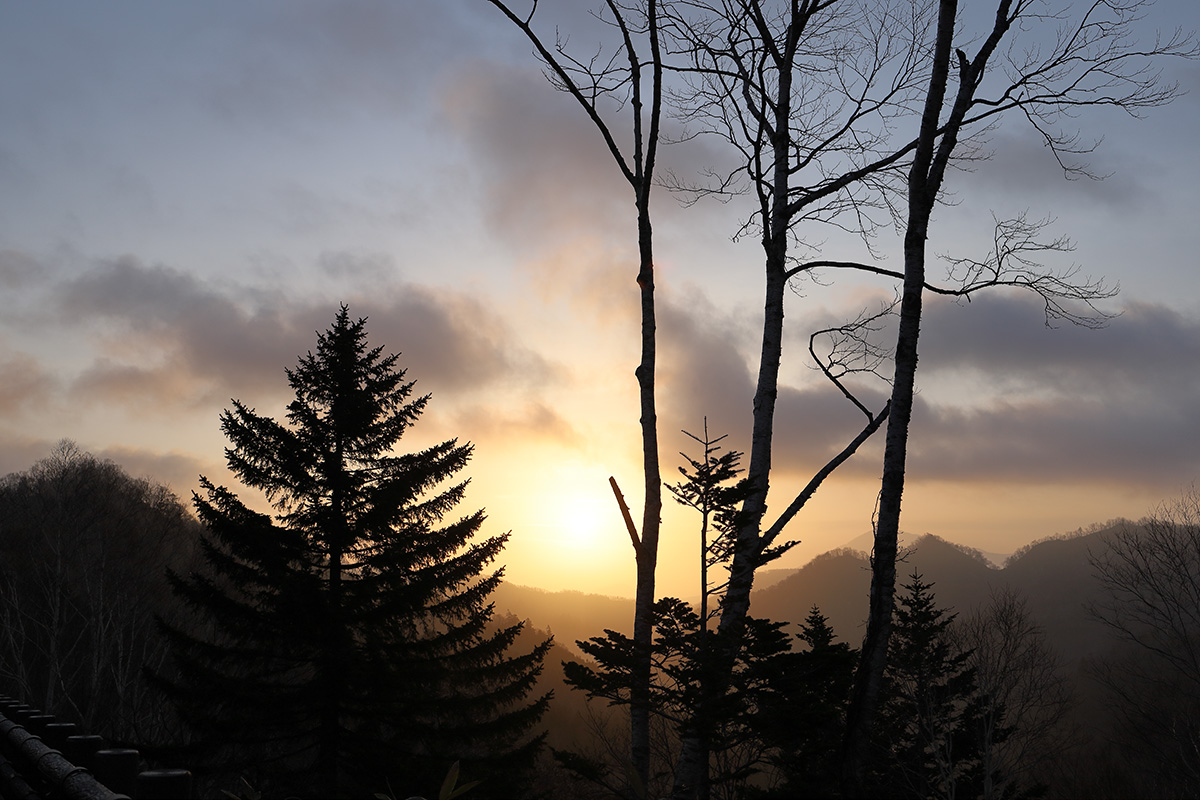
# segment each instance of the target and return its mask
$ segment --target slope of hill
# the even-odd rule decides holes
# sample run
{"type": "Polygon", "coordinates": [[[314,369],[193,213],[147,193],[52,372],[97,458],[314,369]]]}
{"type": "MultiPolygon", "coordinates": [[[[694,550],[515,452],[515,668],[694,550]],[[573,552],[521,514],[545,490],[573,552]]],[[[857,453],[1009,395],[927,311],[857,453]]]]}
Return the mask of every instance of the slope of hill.
{"type": "MultiPolygon", "coordinates": [[[[805,617],[813,605],[819,606],[835,631],[843,640],[857,645],[864,631],[870,584],[869,560],[865,552],[844,548],[819,556],[787,578],[775,584],[754,591],[750,609],[753,615],[779,620],[799,621],[805,617]]],[[[974,608],[981,599],[987,599],[987,588],[997,581],[998,572],[979,556],[934,536],[926,535],[903,550],[897,568],[898,585],[906,583],[914,571],[923,575],[924,581],[934,583],[939,602],[959,609],[974,608]]]]}
{"type": "MultiPolygon", "coordinates": [[[[873,545],[873,534],[867,532],[856,537],[846,544],[847,548],[869,552],[873,545]]],[[[967,548],[979,553],[994,566],[1003,567],[1010,554],[983,551],[972,548],[967,548]]],[[[901,531],[899,538],[900,548],[906,548],[910,546],[917,540],[923,537],[901,531]]]]}
{"type": "MultiPolygon", "coordinates": [[[[897,568],[898,585],[906,584],[914,571],[932,586],[939,603],[965,616],[987,604],[993,591],[1009,587],[1023,597],[1034,620],[1043,628],[1050,643],[1070,662],[1107,650],[1112,645],[1104,628],[1089,616],[1087,605],[1098,599],[1100,588],[1092,573],[1088,554],[1101,550],[1107,530],[1075,537],[1040,542],[1018,553],[1004,568],[997,568],[988,556],[928,534],[910,541],[897,568]]],[[[752,594],[752,615],[797,623],[805,618],[813,605],[819,606],[840,638],[857,647],[864,633],[870,578],[867,553],[845,548],[820,555],[798,570],[767,570],[752,594]]],[[[498,610],[511,613],[555,634],[556,642],[576,654],[575,641],[601,635],[605,628],[629,633],[633,614],[633,600],[571,591],[553,592],[505,583],[492,595],[498,610]]]]}
{"type": "Polygon", "coordinates": [[[1053,646],[1061,652],[1081,657],[1102,653],[1111,648],[1112,642],[1106,629],[1090,615],[1086,607],[1100,599],[1102,590],[1093,572],[1090,562],[1090,554],[1103,552],[1109,529],[1071,538],[1040,542],[1012,560],[1003,571],[1009,585],[1026,599],[1053,646]]]}
{"type": "MultiPolygon", "coordinates": [[[[1100,587],[1092,572],[1088,554],[1101,550],[1107,530],[1068,539],[1050,540],[1035,544],[1002,568],[995,568],[980,554],[930,535],[917,538],[897,566],[898,592],[914,571],[921,574],[925,582],[932,583],[939,604],[965,616],[986,605],[994,591],[1008,587],[1024,598],[1033,620],[1044,629],[1048,642],[1069,662],[1102,652],[1112,646],[1104,628],[1091,618],[1086,607],[1099,597],[1100,587]]],[[[870,578],[867,554],[845,549],[820,556],[782,582],[754,591],[750,613],[774,619],[796,621],[803,619],[814,604],[819,606],[840,638],[856,646],[864,633],[870,578]]]]}
{"type": "Polygon", "coordinates": [[[565,647],[573,653],[577,652],[575,641],[601,635],[606,628],[631,634],[634,605],[633,599],[591,594],[575,591],[552,591],[502,582],[490,597],[499,611],[513,613],[517,618],[530,620],[535,627],[547,630],[554,635],[556,643],[565,647]]]}

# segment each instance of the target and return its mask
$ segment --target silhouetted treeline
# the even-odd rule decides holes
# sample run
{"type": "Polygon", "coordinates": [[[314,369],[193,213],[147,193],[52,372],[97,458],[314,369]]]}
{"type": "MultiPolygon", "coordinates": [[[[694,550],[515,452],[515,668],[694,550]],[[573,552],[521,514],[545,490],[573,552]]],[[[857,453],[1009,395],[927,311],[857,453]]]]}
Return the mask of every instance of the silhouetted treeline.
{"type": "MultiPolygon", "coordinates": [[[[866,780],[879,797],[1180,797],[1200,791],[1200,655],[1200,507],[1194,492],[1139,523],[1118,522],[1024,548],[1000,570],[962,548],[930,536],[918,540],[903,559],[909,575],[899,600],[881,712],[866,780]]],[[[147,668],[182,686],[189,678],[175,667],[155,615],[200,641],[220,630],[171,592],[166,575],[212,575],[224,592],[238,582],[207,571],[197,547],[211,535],[169,491],[64,442],[31,469],[0,479],[0,678],[4,690],[116,740],[169,751],[204,731],[144,679],[147,668]]],[[[710,798],[838,797],[836,762],[866,591],[865,555],[835,550],[755,595],[754,647],[744,648],[731,690],[709,706],[710,798]]],[[[619,653],[590,647],[617,669],[602,681],[596,660],[558,645],[545,651],[540,618],[565,620],[558,594],[500,586],[501,606],[472,642],[504,641],[510,653],[548,653],[545,670],[512,696],[537,698],[554,691],[540,725],[559,760],[544,752],[503,785],[510,796],[614,797],[627,737],[619,653]],[[570,673],[595,699],[565,686],[570,673]]],[[[697,701],[702,637],[698,615],[682,600],[666,599],[657,605],[652,776],[661,788],[697,701]]],[[[400,770],[372,790],[343,786],[343,796],[367,796],[375,790],[435,795],[447,765],[468,755],[468,747],[450,744],[430,749],[428,774],[400,770]]],[[[573,630],[614,632],[594,640],[628,647],[610,619],[629,619],[616,598],[596,602],[597,621],[588,622],[588,596],[567,592],[573,630]]],[[[267,769],[244,762],[208,789],[233,788],[241,776],[266,789],[275,784],[267,769]]],[[[387,685],[350,675],[341,697],[386,698],[387,685]]],[[[466,795],[495,796],[500,770],[461,775],[485,781],[466,795]]],[[[381,725],[414,718],[381,702],[381,725]]],[[[257,673],[244,663],[228,675],[252,688],[257,673]]],[[[321,649],[285,627],[278,632],[310,654],[321,649]]],[[[303,668],[283,684],[298,692],[307,684],[303,668]]],[[[321,717],[300,707],[295,730],[321,717]]],[[[397,658],[382,680],[405,681],[397,658]]],[[[368,729],[346,716],[356,744],[368,729]]],[[[274,567],[246,563],[266,578],[274,567]]],[[[365,744],[354,759],[374,752],[365,744]]],[[[240,753],[258,753],[262,742],[240,753]]]]}
{"type": "Polygon", "coordinates": [[[174,726],[173,715],[141,678],[143,668],[163,665],[167,651],[154,618],[175,619],[180,611],[167,586],[166,569],[187,570],[194,562],[199,523],[167,487],[130,476],[111,461],[99,460],[65,439],[45,458],[26,470],[0,479],[0,677],[7,692],[41,708],[60,714],[113,741],[155,740],[167,736],[174,726]]]}

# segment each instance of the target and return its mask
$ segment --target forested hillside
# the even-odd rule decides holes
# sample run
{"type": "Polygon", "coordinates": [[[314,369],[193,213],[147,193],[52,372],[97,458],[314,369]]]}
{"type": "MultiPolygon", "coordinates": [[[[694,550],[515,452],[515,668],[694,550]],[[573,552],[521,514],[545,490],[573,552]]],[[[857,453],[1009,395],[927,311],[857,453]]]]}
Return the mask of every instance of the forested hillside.
{"type": "MultiPolygon", "coordinates": [[[[1066,659],[1084,658],[1110,647],[1106,630],[1085,609],[1100,598],[1101,588],[1089,563],[1089,553],[1102,551],[1109,526],[1086,533],[1041,541],[1016,553],[1002,569],[979,553],[930,534],[915,539],[901,562],[900,577],[916,572],[936,587],[940,603],[960,613],[969,613],[986,604],[992,593],[1007,587],[1026,599],[1031,614],[1066,659]]],[[[767,571],[768,582],[752,594],[752,615],[799,625],[813,605],[819,606],[840,638],[854,645],[861,636],[870,577],[866,552],[842,548],[819,555],[800,569],[767,571]]],[[[504,582],[493,595],[498,607],[553,633],[557,643],[574,650],[574,642],[608,629],[627,630],[632,616],[632,599],[568,591],[554,592],[504,582]]]]}

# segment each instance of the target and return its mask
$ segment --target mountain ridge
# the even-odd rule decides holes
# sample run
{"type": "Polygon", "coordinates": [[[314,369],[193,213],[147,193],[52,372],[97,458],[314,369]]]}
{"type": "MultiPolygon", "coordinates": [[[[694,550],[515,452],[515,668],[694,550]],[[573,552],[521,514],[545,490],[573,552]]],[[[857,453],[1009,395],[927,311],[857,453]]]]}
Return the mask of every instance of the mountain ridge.
{"type": "MultiPolygon", "coordinates": [[[[965,616],[986,605],[992,593],[1011,588],[1026,602],[1030,614],[1065,660],[1074,662],[1112,647],[1106,631],[1087,611],[1088,604],[1098,599],[1101,588],[1091,571],[1089,554],[1100,551],[1111,528],[1094,529],[1032,543],[997,566],[994,556],[929,534],[905,538],[897,568],[897,592],[916,571],[931,585],[940,605],[965,616]]],[[[756,583],[751,599],[751,615],[789,622],[797,629],[814,604],[821,609],[838,637],[856,647],[864,634],[870,582],[869,557],[865,551],[846,546],[818,555],[800,568],[767,570],[756,583]]],[[[496,606],[555,634],[556,642],[576,653],[575,641],[602,635],[605,628],[630,633],[634,600],[571,590],[555,592],[503,582],[492,596],[496,606]]]]}

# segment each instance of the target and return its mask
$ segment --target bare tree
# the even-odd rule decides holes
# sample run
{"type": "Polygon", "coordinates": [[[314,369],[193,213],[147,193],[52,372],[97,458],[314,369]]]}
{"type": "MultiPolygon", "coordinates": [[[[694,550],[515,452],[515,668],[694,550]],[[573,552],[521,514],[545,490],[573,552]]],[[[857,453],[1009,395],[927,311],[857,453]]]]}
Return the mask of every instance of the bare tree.
{"type": "MultiPolygon", "coordinates": [[[[1146,3],[1141,0],[1094,0],[1075,16],[1048,14],[1036,0],[999,0],[991,29],[977,42],[957,47],[958,0],[940,0],[932,66],[914,155],[908,174],[903,283],[892,392],[875,535],[868,626],[850,707],[844,753],[844,791],[852,794],[859,788],[866,748],[886,661],[895,591],[895,562],[917,362],[923,294],[926,289],[926,249],[932,212],[938,200],[946,170],[972,127],[991,124],[1002,112],[1017,111],[1030,121],[1067,171],[1084,172],[1086,167],[1068,162],[1071,156],[1091,150],[1076,135],[1061,131],[1061,122],[1083,107],[1112,106],[1136,115],[1144,109],[1166,103],[1178,93],[1175,86],[1161,83],[1153,61],[1164,56],[1195,56],[1196,50],[1189,37],[1179,33],[1146,47],[1137,45],[1132,31],[1146,3]],[[1021,33],[1048,33],[1053,28],[1053,44],[1043,48],[1020,45],[1021,33]],[[948,91],[952,72],[958,83],[956,92],[948,91]],[[1012,34],[1015,38],[1004,51],[999,46],[1012,34]],[[993,72],[1000,72],[1003,78],[987,80],[993,72]],[[962,47],[975,50],[970,58],[962,47]]],[[[1087,325],[1102,324],[1104,317],[1092,303],[1114,294],[1100,282],[1075,280],[1074,273],[1046,273],[1028,257],[1031,252],[1065,249],[1065,241],[1038,242],[1041,225],[1021,218],[998,224],[993,257],[983,262],[956,261],[962,285],[941,292],[966,296],[980,289],[1003,284],[1030,289],[1044,299],[1048,323],[1059,318],[1087,325]]]]}
{"type": "MultiPolygon", "coordinates": [[[[825,479],[888,419],[867,637],[852,700],[844,759],[847,791],[854,793],[879,692],[894,599],[896,546],[924,291],[961,296],[996,285],[1030,288],[1045,300],[1047,317],[1099,325],[1103,316],[1090,304],[1110,294],[1103,284],[1041,269],[1033,255],[1068,247],[1063,239],[1041,240],[1042,224],[1023,217],[998,222],[994,253],[985,259],[951,261],[950,286],[936,286],[925,279],[926,241],[946,170],[953,161],[982,157],[978,139],[1007,111],[1027,118],[1067,171],[1086,175],[1086,167],[1071,160],[1092,147],[1060,124],[1084,106],[1114,106],[1134,114],[1172,99],[1175,87],[1161,83],[1153,62],[1159,56],[1195,54],[1190,38],[1179,34],[1141,47],[1133,35],[1145,0],[1093,0],[1074,16],[1046,9],[1040,0],[998,0],[993,23],[977,36],[955,28],[959,4],[885,0],[659,0],[659,26],[682,85],[670,98],[687,137],[714,136],[732,148],[733,167],[712,169],[701,183],[670,176],[671,187],[692,198],[749,195],[753,210],[738,235],[755,235],[764,249],[764,314],[747,474],[748,492],[739,522],[708,692],[721,693],[738,655],[755,569],[788,547],[777,538],[825,479]],[[788,286],[821,270],[843,268],[890,276],[902,282],[899,326],[890,402],[876,413],[854,398],[844,382],[834,381],[866,418],[862,428],[794,497],[774,522],[766,519],[784,327],[784,301],[788,286]],[[808,232],[826,226],[859,234],[874,257],[873,236],[893,220],[905,231],[903,271],[891,271],[874,264],[821,258],[808,232]],[[1050,42],[1029,41],[1049,33],[1050,42]]],[[[709,758],[701,739],[685,736],[675,774],[675,797],[701,796],[709,758]]],[[[829,365],[845,364],[834,349],[829,365]]]]}
{"type": "Polygon", "coordinates": [[[1043,630],[1032,620],[1025,601],[1009,588],[992,592],[989,604],[958,623],[950,632],[960,652],[969,652],[968,665],[974,669],[981,710],[977,722],[984,800],[1011,796],[1015,791],[1035,789],[1046,773],[1046,768],[1075,744],[1072,732],[1066,727],[1065,718],[1073,704],[1073,696],[1059,660],[1046,641],[1043,630]]]}
{"type": "MultiPolygon", "coordinates": [[[[856,231],[867,241],[881,223],[874,215],[887,216],[888,198],[901,174],[898,170],[912,147],[893,140],[893,122],[909,113],[920,92],[924,20],[914,4],[898,2],[861,3],[841,0],[692,2],[683,0],[665,5],[670,35],[690,61],[682,72],[688,86],[675,96],[681,120],[696,135],[712,136],[730,145],[735,165],[702,185],[676,179],[673,187],[694,197],[750,195],[754,211],[739,235],[756,234],[764,253],[765,291],[761,344],[747,475],[747,498],[742,504],[733,556],[707,694],[724,693],[745,625],[755,570],[790,545],[775,545],[784,528],[819,487],[887,419],[888,407],[875,412],[854,401],[866,418],[863,428],[798,492],[774,522],[765,519],[771,472],[775,418],[784,336],[784,308],[788,282],[822,265],[798,260],[808,249],[796,230],[801,223],[856,231]]],[[[685,737],[673,789],[676,798],[703,797],[709,757],[699,736],[685,737]]]]}
{"type": "Polygon", "coordinates": [[[636,205],[639,266],[636,281],[641,295],[641,359],[635,373],[639,384],[643,459],[644,501],[640,535],[613,480],[634,547],[637,571],[635,601],[634,640],[640,651],[632,689],[630,754],[635,781],[646,787],[650,769],[650,652],[653,633],[652,609],[655,599],[655,578],[662,504],[662,483],[659,457],[655,392],[656,330],[653,243],[650,204],[659,136],[663,91],[663,60],[659,34],[660,14],[657,0],[629,4],[606,0],[599,17],[619,33],[619,44],[607,57],[598,52],[585,61],[569,55],[557,33],[553,45],[533,27],[539,0],[531,0],[527,13],[518,14],[506,0],[488,0],[524,34],[545,66],[551,83],[574,97],[601,135],[620,172],[633,190],[636,205]],[[609,102],[619,110],[627,105],[632,137],[631,152],[620,147],[608,120],[609,102]]]}
{"type": "Polygon", "coordinates": [[[194,555],[197,523],[169,489],[128,475],[112,462],[100,461],[65,439],[50,455],[25,472],[8,475],[0,481],[0,678],[13,692],[51,712],[76,719],[90,729],[119,740],[147,740],[161,734],[170,714],[141,678],[143,667],[162,667],[167,647],[156,629],[153,615],[176,616],[164,576],[167,566],[184,567],[194,555]]]}
{"type": "Polygon", "coordinates": [[[1140,523],[1120,526],[1108,539],[1106,547],[1090,554],[1092,563],[1107,598],[1090,609],[1129,649],[1102,668],[1099,675],[1115,700],[1113,707],[1119,717],[1124,754],[1152,789],[1163,796],[1189,796],[1200,792],[1200,555],[1200,492],[1194,487],[1173,502],[1164,505],[1140,523]]]}

